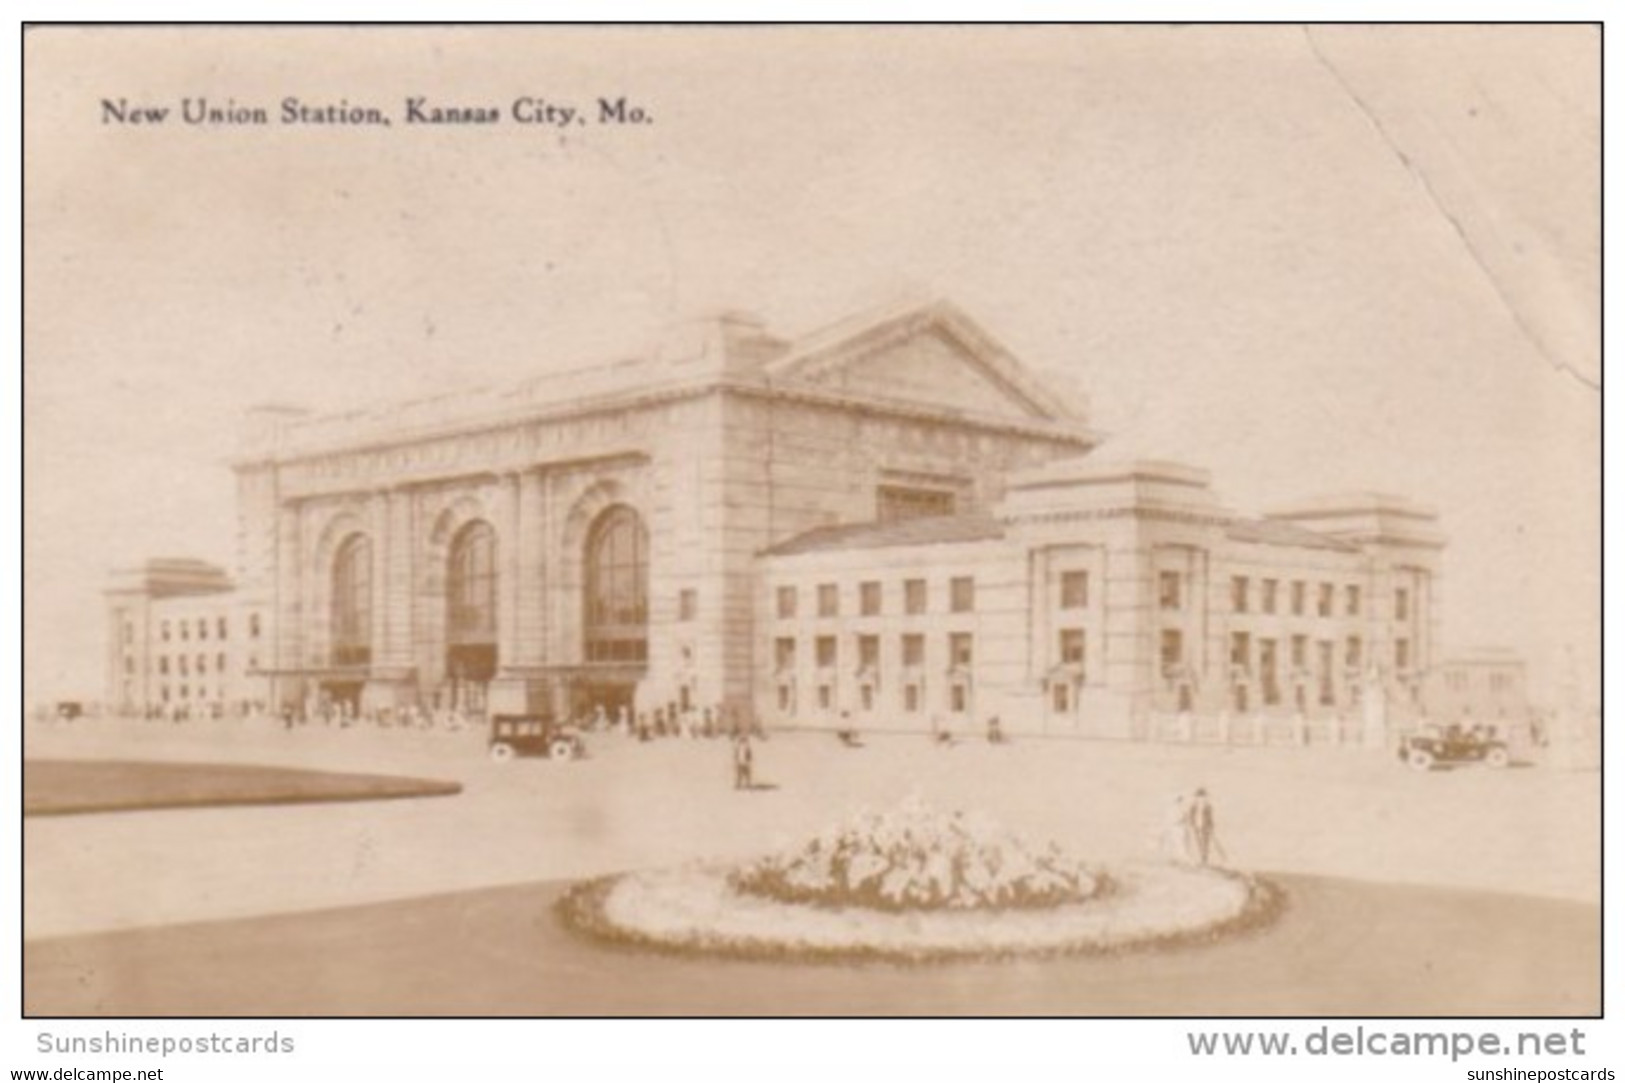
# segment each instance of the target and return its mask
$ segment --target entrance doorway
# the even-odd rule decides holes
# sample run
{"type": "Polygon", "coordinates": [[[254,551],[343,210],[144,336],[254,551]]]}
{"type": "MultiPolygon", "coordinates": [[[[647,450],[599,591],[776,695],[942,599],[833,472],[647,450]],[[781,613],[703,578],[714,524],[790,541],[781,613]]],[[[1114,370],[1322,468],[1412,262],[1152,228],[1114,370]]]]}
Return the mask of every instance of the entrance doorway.
{"type": "Polygon", "coordinates": [[[363,683],[359,681],[325,681],[320,684],[323,699],[342,714],[349,717],[355,717],[359,712],[363,683]]]}
{"type": "Polygon", "coordinates": [[[604,681],[583,681],[572,682],[570,692],[570,717],[575,720],[585,720],[595,717],[599,707],[603,708],[605,718],[610,722],[616,722],[623,708],[631,718],[634,704],[635,684],[628,682],[604,681]]]}
{"type": "Polygon", "coordinates": [[[496,645],[488,644],[460,644],[449,647],[447,653],[448,707],[466,714],[483,714],[486,708],[487,687],[495,673],[497,656],[496,645]]]}

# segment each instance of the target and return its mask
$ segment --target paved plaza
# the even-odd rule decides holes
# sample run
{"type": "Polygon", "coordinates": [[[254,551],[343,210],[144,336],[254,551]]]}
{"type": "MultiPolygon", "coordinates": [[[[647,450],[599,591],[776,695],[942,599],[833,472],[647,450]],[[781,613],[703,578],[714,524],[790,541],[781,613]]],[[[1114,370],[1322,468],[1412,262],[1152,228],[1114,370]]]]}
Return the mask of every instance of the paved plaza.
{"type": "Polygon", "coordinates": [[[1380,753],[1348,749],[1231,748],[1030,740],[995,747],[976,740],[941,748],[920,737],[873,735],[855,750],[822,733],[784,733],[758,744],[757,775],[772,787],[742,794],[732,789],[727,741],[670,739],[643,744],[610,734],[592,735],[584,761],[490,763],[480,734],[306,728],[287,731],[265,722],[84,722],[31,727],[26,738],[29,757],[247,763],[409,775],[461,782],[460,796],[354,804],[155,811],[25,820],[25,936],[29,939],[193,921],[302,911],[511,884],[571,880],[611,871],[752,854],[799,840],[859,807],[883,807],[912,792],[942,806],[984,810],[1017,830],[1099,859],[1152,858],[1171,795],[1203,784],[1215,796],[1221,840],[1236,867],[1595,902],[1600,898],[1600,775],[1543,766],[1414,773],[1380,753]]]}

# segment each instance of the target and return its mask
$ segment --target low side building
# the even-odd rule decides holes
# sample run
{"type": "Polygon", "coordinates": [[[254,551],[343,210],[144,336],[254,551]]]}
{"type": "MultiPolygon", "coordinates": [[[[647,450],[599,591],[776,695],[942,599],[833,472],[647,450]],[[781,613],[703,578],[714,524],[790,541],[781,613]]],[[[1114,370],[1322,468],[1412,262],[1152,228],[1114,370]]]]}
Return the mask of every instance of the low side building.
{"type": "Polygon", "coordinates": [[[1446,657],[1431,671],[1425,686],[1425,706],[1430,719],[1447,724],[1494,726],[1504,731],[1526,732],[1534,714],[1528,699],[1526,666],[1523,659],[1511,649],[1484,647],[1446,657]]]}
{"type": "Polygon", "coordinates": [[[257,669],[267,644],[266,625],[267,608],[264,602],[237,590],[223,568],[190,558],[159,558],[115,574],[105,593],[108,625],[105,703],[118,712],[126,714],[234,711],[265,702],[266,686],[257,669]]]}
{"type": "MultiPolygon", "coordinates": [[[[1420,708],[1422,681],[1435,652],[1434,580],[1443,543],[1432,512],[1390,495],[1362,494],[1303,502],[1256,519],[1219,506],[1201,469],[1164,462],[1103,463],[1075,457],[1011,474],[1002,500],[986,513],[816,529],[767,550],[761,560],[757,698],[768,718],[782,725],[979,732],[996,715],[1006,731],[1122,738],[1157,737],[1159,720],[1184,716],[1240,726],[1312,721],[1339,740],[1385,743],[1390,728],[1420,708]]],[[[1283,724],[1288,740],[1302,734],[1283,724]]]]}

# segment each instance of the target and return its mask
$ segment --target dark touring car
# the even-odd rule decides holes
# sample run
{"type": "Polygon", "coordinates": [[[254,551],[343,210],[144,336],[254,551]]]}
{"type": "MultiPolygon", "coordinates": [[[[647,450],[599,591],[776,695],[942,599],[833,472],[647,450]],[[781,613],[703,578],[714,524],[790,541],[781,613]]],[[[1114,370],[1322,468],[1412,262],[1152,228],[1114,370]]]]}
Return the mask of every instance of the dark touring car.
{"type": "Polygon", "coordinates": [[[548,716],[497,714],[492,716],[488,755],[496,762],[507,762],[519,756],[543,756],[555,760],[568,760],[578,758],[584,753],[584,743],[576,728],[561,723],[548,716]]]}
{"type": "Polygon", "coordinates": [[[1428,725],[1401,740],[1398,757],[1409,766],[1420,771],[1430,770],[1435,766],[1451,766],[1460,764],[1481,763],[1494,768],[1504,768],[1510,764],[1511,758],[1507,744],[1498,738],[1494,729],[1476,726],[1466,729],[1458,725],[1443,726],[1428,725]]]}

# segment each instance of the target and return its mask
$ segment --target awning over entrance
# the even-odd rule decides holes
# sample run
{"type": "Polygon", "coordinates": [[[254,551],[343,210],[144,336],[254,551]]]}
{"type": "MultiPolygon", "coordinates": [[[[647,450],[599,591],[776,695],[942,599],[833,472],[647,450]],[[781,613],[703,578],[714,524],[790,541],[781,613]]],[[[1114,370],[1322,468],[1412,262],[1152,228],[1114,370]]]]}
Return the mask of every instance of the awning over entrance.
{"type": "Polygon", "coordinates": [[[602,662],[587,662],[571,664],[507,665],[502,667],[500,675],[519,678],[571,683],[584,682],[608,684],[630,684],[640,682],[647,675],[647,665],[639,663],[602,662]]]}
{"type": "Polygon", "coordinates": [[[373,668],[365,665],[359,666],[334,666],[259,668],[248,670],[247,677],[294,677],[336,681],[365,681],[373,676],[373,668]]]}

